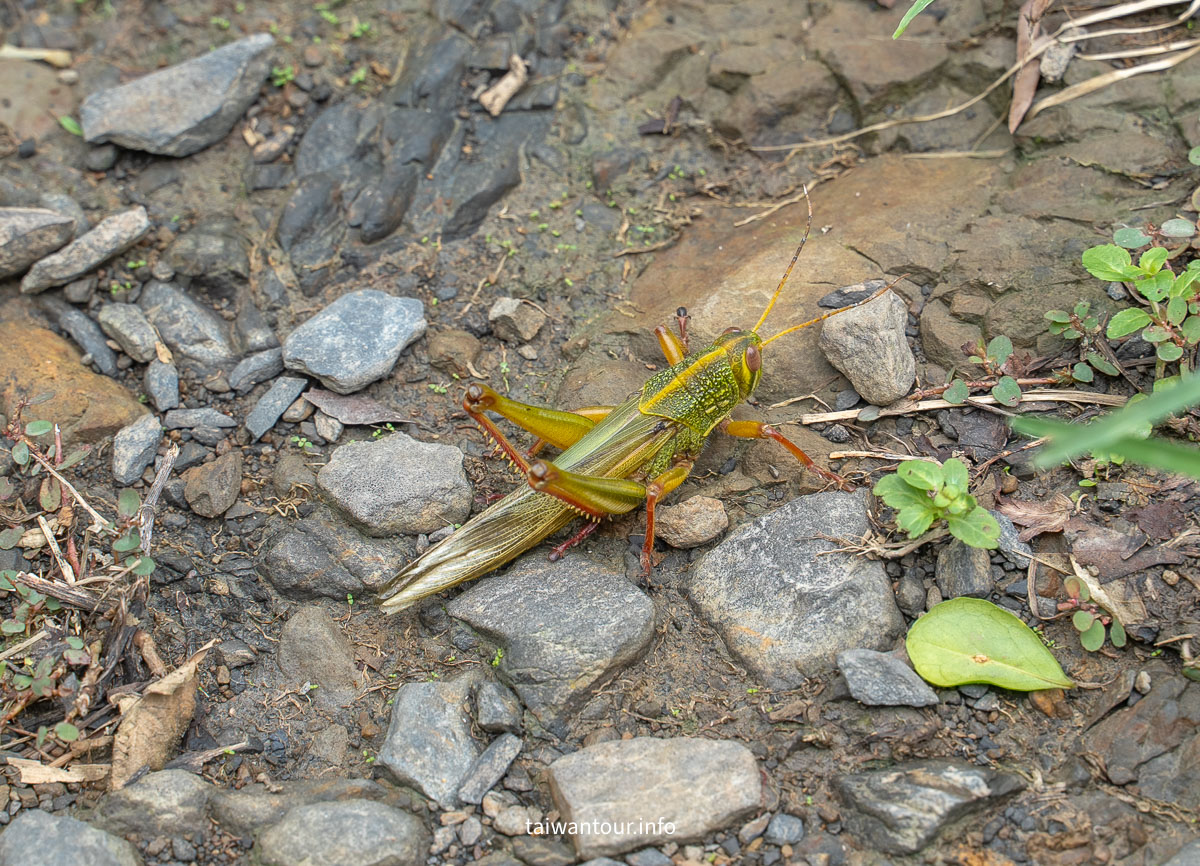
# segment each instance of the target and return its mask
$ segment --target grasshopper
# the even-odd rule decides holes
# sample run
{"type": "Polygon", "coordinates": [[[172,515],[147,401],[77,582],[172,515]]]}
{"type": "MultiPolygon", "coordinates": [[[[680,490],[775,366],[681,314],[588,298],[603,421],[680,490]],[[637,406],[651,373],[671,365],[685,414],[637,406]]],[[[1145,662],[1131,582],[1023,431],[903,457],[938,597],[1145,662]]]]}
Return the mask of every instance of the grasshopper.
{"type": "Polygon", "coordinates": [[[646,533],[640,559],[643,575],[649,575],[653,560],[655,508],[660,499],[684,482],[714,429],[739,438],[775,440],[810,470],[845,490],[854,489],[846,479],[820,466],[772,426],[761,422],[729,418],[737,404],[751,397],[760,380],[765,346],[784,336],[871,301],[890,290],[890,285],[865,299],[787,329],[763,341],[758,333],[779,297],[808,239],[812,221],[811,202],[805,232],[771,299],[753,329],[728,328],[709,347],[689,354],[686,309],[677,310],[679,337],[660,324],[654,332],[669,366],[652,377],[618,407],[596,406],[565,412],[512,401],[483,384],[470,384],[463,403],[464,410],[499,447],[527,482],[466,523],[461,529],[429,549],[387,582],[380,594],[380,606],[387,612],[398,611],[425,597],[498,568],[581,516],[588,520],[582,530],[550,553],[553,561],[596,529],[601,519],[624,514],[646,503],[646,533]],[[485,413],[494,412],[540,438],[526,455],[517,450],[485,413]],[[532,459],[543,442],[564,450],[554,461],[532,459]]]}

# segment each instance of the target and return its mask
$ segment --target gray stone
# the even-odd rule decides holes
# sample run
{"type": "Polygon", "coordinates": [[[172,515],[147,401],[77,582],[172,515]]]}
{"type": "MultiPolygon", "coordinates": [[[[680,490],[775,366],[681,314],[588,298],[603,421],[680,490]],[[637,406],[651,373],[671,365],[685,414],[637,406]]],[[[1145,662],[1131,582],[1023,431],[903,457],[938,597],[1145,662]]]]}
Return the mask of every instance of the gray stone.
{"type": "Polygon", "coordinates": [[[928,760],[903,764],[893,768],[841,776],[834,779],[834,786],[846,807],[842,814],[851,832],[863,842],[891,854],[913,854],[928,845],[945,825],[964,816],[994,805],[995,801],[1024,788],[1024,782],[1015,775],[951,760],[928,760]]]}
{"type": "Polygon", "coordinates": [[[196,513],[205,517],[218,517],[232,506],[240,493],[243,465],[242,452],[235,449],[211,462],[189,469],[184,476],[185,485],[184,496],[190,508],[196,513]]]}
{"type": "Polygon", "coordinates": [[[936,561],[935,580],[944,599],[966,596],[986,599],[994,589],[989,550],[970,546],[955,537],[940,552],[936,561]]]}
{"type": "Polygon", "coordinates": [[[472,815],[460,824],[457,831],[459,840],[462,845],[469,847],[473,846],[479,841],[482,836],[483,827],[482,823],[478,817],[472,815]]]}
{"type": "Polygon", "coordinates": [[[335,449],[328,464],[318,472],[318,484],[331,501],[369,535],[384,536],[396,533],[429,533],[446,526],[465,521],[470,512],[472,490],[462,466],[463,454],[457,447],[418,441],[402,433],[397,432],[380,440],[356,442],[335,449]]]}
{"type": "Polygon", "coordinates": [[[473,691],[474,705],[474,718],[477,725],[483,730],[490,733],[500,733],[505,732],[516,734],[521,733],[521,707],[513,693],[503,685],[491,679],[487,679],[480,682],[473,691]]]}
{"type": "Polygon", "coordinates": [[[55,295],[42,295],[38,304],[51,315],[57,323],[84,351],[98,370],[108,376],[116,377],[118,373],[117,358],[115,353],[108,345],[100,328],[93,319],[55,295]]]}
{"type": "Polygon", "coordinates": [[[399,784],[410,785],[448,810],[457,806],[457,792],[479,753],[478,745],[471,735],[470,723],[464,709],[474,677],[467,675],[452,680],[404,684],[395,694],[391,719],[383,748],[379,752],[376,764],[384,768],[399,784]]]}
{"type": "Polygon", "coordinates": [[[896,598],[899,608],[908,616],[915,617],[925,610],[926,592],[923,579],[911,569],[908,569],[898,582],[896,589],[896,598]]]}
{"type": "Polygon", "coordinates": [[[529,835],[523,830],[512,838],[512,846],[514,855],[527,866],[571,866],[577,859],[571,847],[560,841],[542,836],[529,835]]]}
{"type": "Polygon", "coordinates": [[[548,772],[551,792],[562,821],[579,823],[571,840],[582,859],[625,852],[650,845],[697,840],[742,819],[761,806],[762,787],[760,771],[752,753],[743,745],[730,741],[682,738],[664,739],[641,737],[592,745],[552,762],[548,772]],[[669,834],[663,824],[673,825],[669,834]]]}
{"type": "Polygon", "coordinates": [[[28,294],[38,293],[50,287],[64,284],[84,276],[107,260],[131,247],[149,231],[151,227],[145,208],[140,207],[108,217],[93,229],[58,251],[37,261],[21,281],[21,292],[28,294]]]}
{"type": "Polygon", "coordinates": [[[525,706],[546,723],[561,718],[581,707],[596,689],[641,655],[654,635],[654,604],[622,574],[578,555],[551,562],[537,550],[519,559],[503,576],[484,579],[453,600],[448,607],[448,612],[502,647],[503,657],[495,670],[517,692],[525,706]]]}
{"type": "Polygon", "coordinates": [[[100,326],[105,333],[119,344],[124,352],[136,361],[144,363],[156,359],[155,347],[158,340],[157,334],[140,308],[133,304],[121,303],[106,303],[101,306],[97,318],[100,326]]]}
{"type": "Polygon", "coordinates": [[[990,510],[991,515],[997,520],[1001,530],[998,542],[998,548],[1008,561],[1019,568],[1027,568],[1032,557],[1032,550],[1029,544],[1019,539],[1019,531],[1010,518],[998,511],[990,510]]]}
{"type": "Polygon", "coordinates": [[[163,770],[147,774],[134,783],[106,795],[96,807],[97,824],[107,830],[119,834],[138,833],[148,838],[158,835],[171,835],[193,831],[206,823],[206,809],[213,787],[198,776],[183,770],[163,770]]]}
{"type": "Polygon", "coordinates": [[[800,497],[744,527],[717,546],[692,570],[686,590],[695,609],[718,631],[731,651],[757,676],[774,687],[792,688],[801,685],[809,675],[832,669],[837,652],[860,647],[889,649],[904,629],[904,619],[897,608],[884,564],[834,551],[839,545],[820,536],[858,538],[869,530],[863,493],[823,493],[800,497]]]}
{"type": "Polygon", "coordinates": [[[322,411],[318,411],[313,418],[313,423],[319,436],[324,440],[331,443],[336,442],[341,436],[344,431],[344,426],[342,422],[322,411]]]}
{"type": "Polygon", "coordinates": [[[247,244],[235,219],[227,214],[204,219],[193,228],[179,235],[164,253],[162,259],[178,276],[186,278],[189,286],[203,290],[208,296],[230,299],[237,298],[240,289],[246,286],[250,272],[250,265],[246,248],[247,244]]]}
{"type": "Polygon", "coordinates": [[[229,383],[232,388],[240,393],[248,392],[254,385],[267,380],[283,372],[282,350],[277,347],[247,356],[236,365],[229,375],[229,383]]]}
{"type": "Polygon", "coordinates": [[[360,290],[342,296],[292,332],[283,343],[284,367],[318,378],[329,389],[342,394],[352,393],[389,374],[403,349],[425,333],[426,325],[422,303],[417,299],[395,297],[376,290],[360,290]]]}
{"type": "Polygon", "coordinates": [[[672,859],[656,848],[651,848],[642,849],[628,854],[625,858],[626,863],[630,866],[669,866],[673,863],[672,859]]]}
{"type": "Polygon", "coordinates": [[[871,706],[929,706],[938,704],[938,698],[931,688],[918,676],[914,670],[893,656],[867,649],[850,649],[837,654],[837,663],[853,697],[862,703],[871,706]]]}
{"type": "Polygon", "coordinates": [[[277,661],[288,682],[295,685],[307,683],[310,687],[309,693],[320,706],[335,707],[353,697],[357,675],[352,646],[345,635],[321,607],[305,605],[291,615],[281,633],[277,661]]]}
{"type": "Polygon", "coordinates": [[[494,334],[506,342],[523,343],[533,339],[546,321],[546,315],[539,310],[517,298],[503,297],[497,299],[489,311],[488,318],[494,334]]]}
{"type": "Polygon", "coordinates": [[[504,733],[495,739],[473,763],[459,786],[458,797],[462,802],[477,805],[482,801],[483,796],[497,784],[507,771],[509,766],[519,753],[522,747],[521,738],[511,733],[504,733]]]}
{"type": "Polygon", "coordinates": [[[74,233],[75,226],[73,218],[53,210],[40,208],[0,207],[0,279],[22,273],[33,263],[60,248],[70,240],[74,233]]]}
{"type": "Polygon", "coordinates": [[[906,395],[915,380],[915,359],[906,337],[907,306],[899,295],[890,292],[876,300],[827,320],[823,325],[819,341],[820,348],[832,365],[845,374],[859,394],[869,402],[878,405],[888,405],[906,395]]]}
{"type": "Polygon", "coordinates": [[[226,45],[201,56],[149,74],[128,83],[89,95],[80,106],[80,119],[86,141],[92,144],[111,142],[127,148],[168,156],[186,156],[210,145],[226,136],[256,97],[268,70],[268,53],[275,41],[269,34],[259,33],[226,45]]]}
{"type": "Polygon", "coordinates": [[[1184,846],[1167,861],[1161,866],[1197,866],[1200,862],[1200,839],[1195,839],[1184,846]]]}
{"type": "Polygon", "coordinates": [[[265,829],[259,836],[256,851],[262,866],[300,866],[304,864],[320,864],[324,866],[414,866],[423,862],[427,843],[422,823],[413,815],[389,805],[368,800],[348,800],[299,806],[290,810],[279,823],[265,829]]]}
{"type": "Polygon", "coordinates": [[[158,411],[165,412],[179,406],[180,400],[178,371],[173,363],[165,363],[156,359],[148,364],[143,377],[143,385],[149,398],[158,411]]]}
{"type": "Polygon", "coordinates": [[[245,425],[252,437],[252,441],[256,441],[269,430],[270,430],[288,408],[308,386],[308,381],[302,378],[282,376],[273,382],[267,393],[260,398],[245,419],[245,425]]]}
{"type": "Polygon", "coordinates": [[[56,212],[71,219],[74,224],[74,236],[78,237],[90,230],[91,226],[90,222],[82,207],[75,198],[65,193],[52,190],[42,191],[38,198],[39,207],[56,212]]]}
{"type": "Polygon", "coordinates": [[[87,276],[70,282],[63,286],[63,296],[69,302],[82,305],[90,302],[94,294],[97,283],[96,276],[87,276]]]}
{"type": "Polygon", "coordinates": [[[779,812],[772,817],[765,832],[765,840],[768,844],[781,846],[786,844],[793,845],[804,839],[804,824],[801,818],[785,813],[779,812]]]}
{"type": "Polygon", "coordinates": [[[144,286],[137,302],[163,340],[176,355],[193,362],[204,372],[234,364],[238,354],[232,344],[227,324],[209,308],[198,303],[176,285],[152,280],[144,286]]]}
{"type": "Polygon", "coordinates": [[[237,426],[237,422],[231,417],[211,408],[206,407],[194,409],[175,409],[165,413],[163,423],[165,429],[188,429],[200,427],[232,428],[237,426]]]}
{"type": "MultiPolygon", "coordinates": [[[[1114,784],[1123,785],[1139,780],[1143,765],[1178,748],[1182,750],[1173,762],[1184,759],[1185,769],[1187,762],[1200,767],[1200,741],[1194,734],[1200,727],[1200,684],[1170,673],[1164,668],[1153,670],[1152,686],[1148,694],[1132,706],[1124,707],[1109,714],[1088,731],[1088,748],[1102,758],[1106,775],[1114,784]]],[[[1156,765],[1147,778],[1156,778],[1161,767],[1156,765]]]]}
{"type": "MultiPolygon", "coordinates": [[[[322,508],[299,521],[287,523],[278,534],[268,542],[258,567],[260,572],[285,598],[306,601],[320,596],[343,601],[349,593],[360,599],[371,596],[412,557],[412,544],[402,539],[366,537],[322,508]]],[[[280,495],[287,496],[289,491],[280,491],[280,495]]]]}
{"type": "Polygon", "coordinates": [[[140,479],[144,470],[153,463],[164,431],[155,415],[147,414],[122,429],[115,435],[113,446],[112,469],[114,480],[121,485],[130,485],[140,479]]]}
{"type": "Polygon", "coordinates": [[[377,782],[364,779],[334,778],[322,781],[272,782],[269,787],[260,783],[251,783],[240,789],[216,788],[210,800],[212,816],[227,832],[247,836],[266,826],[276,824],[293,808],[317,803],[350,800],[384,800],[389,792],[377,782]]]}
{"type": "Polygon", "coordinates": [[[53,815],[39,809],[25,809],[13,819],[0,836],[0,866],[142,866],[142,859],[133,845],[123,839],[92,827],[83,822],[64,815],[53,815]]]}

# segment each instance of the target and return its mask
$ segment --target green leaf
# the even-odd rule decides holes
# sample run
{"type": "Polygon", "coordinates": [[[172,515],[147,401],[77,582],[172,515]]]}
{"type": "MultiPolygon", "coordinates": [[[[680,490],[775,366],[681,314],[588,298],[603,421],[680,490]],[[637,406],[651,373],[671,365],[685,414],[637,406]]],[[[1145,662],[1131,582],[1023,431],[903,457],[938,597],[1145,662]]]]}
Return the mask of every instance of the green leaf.
{"type": "Polygon", "coordinates": [[[1095,615],[1087,611],[1081,610],[1076,610],[1072,617],[1072,625],[1081,633],[1088,630],[1093,624],[1095,620],[1095,615]]]}
{"type": "Polygon", "coordinates": [[[1013,353],[1013,346],[1011,340],[1006,336],[1000,335],[993,338],[989,343],[987,347],[987,354],[997,366],[1003,365],[1013,353]]]}
{"type": "Polygon", "coordinates": [[[70,468],[79,463],[88,456],[91,450],[91,446],[83,446],[70,452],[64,461],[58,468],[60,472],[70,468]]]}
{"type": "Polygon", "coordinates": [[[16,577],[17,572],[12,570],[6,570],[4,571],[0,571],[0,591],[12,592],[15,588],[12,579],[16,577]]]}
{"type": "Polygon", "coordinates": [[[1165,328],[1158,325],[1151,325],[1144,330],[1141,336],[1143,340],[1153,343],[1158,343],[1170,338],[1170,332],[1165,328]]]}
{"type": "Polygon", "coordinates": [[[892,36],[893,39],[897,39],[903,34],[907,27],[915,17],[929,5],[934,1],[932,0],[916,0],[902,18],[892,36]]]}
{"type": "Polygon", "coordinates": [[[1173,362],[1179,360],[1183,354],[1183,349],[1174,343],[1162,342],[1156,347],[1156,354],[1159,359],[1166,362],[1173,362]]]}
{"type": "Polygon", "coordinates": [[[1153,302],[1160,302],[1168,297],[1174,285],[1175,279],[1173,274],[1169,271],[1163,270],[1153,276],[1133,282],[1134,288],[1147,299],[1153,302]]]}
{"type": "Polygon", "coordinates": [[[113,543],[113,550],[117,552],[125,552],[137,548],[140,543],[139,535],[136,530],[132,530],[113,543]]]}
{"type": "Polygon", "coordinates": [[[50,421],[40,420],[36,420],[29,423],[26,428],[26,435],[33,437],[40,436],[53,431],[53,425],[50,421]]]}
{"type": "Polygon", "coordinates": [[[39,491],[39,503],[43,511],[50,512],[54,512],[58,510],[61,505],[61,489],[57,479],[48,478],[50,479],[44,479],[39,491]]]}
{"type": "Polygon", "coordinates": [[[81,126],[74,118],[68,115],[63,115],[58,118],[60,126],[70,134],[82,137],[83,133],[81,126]]]}
{"type": "Polygon", "coordinates": [[[1110,376],[1115,376],[1119,375],[1119,371],[1117,367],[1112,364],[1096,352],[1088,352],[1086,356],[1088,362],[1097,370],[1110,376]]]}
{"type": "Polygon", "coordinates": [[[1089,600],[1091,596],[1090,591],[1086,583],[1076,576],[1068,578],[1065,582],[1065,587],[1070,597],[1079,599],[1085,602],[1089,600]]]}
{"type": "Polygon", "coordinates": [[[992,395],[997,401],[1006,406],[1014,406],[1021,402],[1021,390],[1015,379],[1010,376],[1003,376],[991,390],[992,395]]]}
{"type": "Polygon", "coordinates": [[[11,527],[0,532],[0,549],[7,550],[11,549],[16,546],[23,534],[23,529],[20,527],[11,527]]]}
{"type": "Polygon", "coordinates": [[[153,560],[149,557],[143,555],[137,562],[132,571],[135,575],[146,576],[152,574],[156,566],[153,560]]]}
{"type": "Polygon", "coordinates": [[[951,515],[947,517],[948,527],[952,535],[970,546],[982,549],[993,549],[997,547],[1000,530],[999,524],[993,516],[984,508],[977,507],[960,517],[951,515]]]}
{"type": "Polygon", "coordinates": [[[1195,165],[1200,165],[1200,147],[1196,147],[1189,150],[1188,155],[1189,162],[1195,165]]]}
{"type": "Polygon", "coordinates": [[[1183,297],[1186,299],[1192,296],[1192,286],[1200,276],[1200,269],[1193,268],[1190,266],[1180,274],[1174,278],[1171,288],[1169,293],[1171,297],[1183,297]]]}
{"type": "Polygon", "coordinates": [[[14,445],[11,452],[14,462],[21,466],[27,465],[30,460],[30,456],[27,444],[23,440],[14,445]]]}
{"type": "Polygon", "coordinates": [[[10,619],[5,619],[0,624],[0,632],[8,635],[19,634],[25,632],[25,623],[10,619]]]}
{"type": "Polygon", "coordinates": [[[909,460],[902,463],[897,467],[896,473],[905,483],[922,490],[940,490],[944,482],[945,474],[943,469],[940,465],[921,460],[909,460]]]}
{"type": "Polygon", "coordinates": [[[1152,242],[1152,238],[1148,236],[1139,228],[1123,228],[1114,232],[1113,238],[1115,243],[1124,248],[1132,249],[1136,249],[1146,245],[1152,242]]]}
{"type": "Polygon", "coordinates": [[[1143,253],[1139,259],[1138,266],[1143,272],[1153,275],[1158,273],[1168,258],[1169,252],[1165,247],[1153,247],[1143,253]]]}
{"type": "Polygon", "coordinates": [[[1065,311],[1059,310],[1051,310],[1044,314],[1045,319],[1053,323],[1058,323],[1062,324],[1069,323],[1071,319],[1071,314],[1065,311]]]}
{"type": "Polygon", "coordinates": [[[1074,314],[1081,319],[1087,317],[1091,309],[1090,302],[1084,300],[1078,302],[1073,309],[1074,314]]]}
{"type": "Polygon", "coordinates": [[[1200,341],[1200,316],[1193,315],[1183,321],[1180,327],[1181,333],[1190,345],[1193,345],[1200,341]]]}
{"type": "Polygon", "coordinates": [[[961,597],[939,603],[912,625],[906,639],[907,652],[918,674],[935,686],[950,687],[972,683],[984,683],[1019,691],[1030,691],[1054,688],[1072,688],[1074,684],[1039,638],[1015,615],[984,600],[966,597],[961,597]]]}
{"type": "Polygon", "coordinates": [[[1075,364],[1072,369],[1072,375],[1075,380],[1080,382],[1089,383],[1094,380],[1094,374],[1092,368],[1086,363],[1079,362],[1075,364]]]}
{"type": "Polygon", "coordinates": [[[122,489],[119,495],[117,505],[119,514],[124,517],[131,517],[137,513],[141,503],[140,497],[136,491],[130,488],[122,489]]]}
{"type": "Polygon", "coordinates": [[[1080,642],[1083,648],[1090,652],[1094,652],[1100,648],[1103,644],[1105,636],[1105,628],[1098,618],[1092,622],[1088,629],[1080,634],[1080,642]]]}
{"type": "Polygon", "coordinates": [[[74,725],[64,721],[56,724],[54,729],[57,737],[64,742],[72,742],[78,739],[80,735],[78,728],[74,725]]]}
{"type": "Polygon", "coordinates": [[[969,475],[966,465],[957,458],[949,458],[943,464],[944,485],[943,489],[947,494],[956,497],[967,493],[969,484],[969,475]]]}
{"type": "Polygon", "coordinates": [[[1152,321],[1148,313],[1139,308],[1128,308],[1117,313],[1110,321],[1107,328],[1106,334],[1109,339],[1119,339],[1142,329],[1152,321]]]}
{"type": "Polygon", "coordinates": [[[1109,244],[1088,248],[1082,255],[1082,263],[1089,273],[1100,280],[1122,282],[1135,278],[1138,272],[1133,268],[1131,256],[1125,248],[1109,244]]]}
{"type": "Polygon", "coordinates": [[[932,503],[927,493],[908,484],[894,472],[881,478],[874,486],[873,493],[891,507],[895,509],[914,507],[932,510],[932,503]]]}
{"type": "Polygon", "coordinates": [[[965,402],[969,396],[969,389],[965,382],[961,380],[955,380],[943,393],[943,399],[952,404],[961,404],[965,402]]]}
{"type": "Polygon", "coordinates": [[[896,519],[897,527],[907,533],[909,538],[915,538],[927,531],[936,517],[935,511],[929,505],[923,508],[911,507],[903,508],[897,512],[896,519]]]}
{"type": "Polygon", "coordinates": [[[1121,648],[1125,646],[1127,642],[1127,635],[1122,625],[1114,617],[1109,630],[1109,637],[1114,647],[1121,648]]]}
{"type": "Polygon", "coordinates": [[[1175,218],[1164,221],[1160,227],[1160,231],[1164,236],[1174,238],[1188,238],[1196,235],[1196,225],[1189,220],[1181,218],[1175,218]]]}

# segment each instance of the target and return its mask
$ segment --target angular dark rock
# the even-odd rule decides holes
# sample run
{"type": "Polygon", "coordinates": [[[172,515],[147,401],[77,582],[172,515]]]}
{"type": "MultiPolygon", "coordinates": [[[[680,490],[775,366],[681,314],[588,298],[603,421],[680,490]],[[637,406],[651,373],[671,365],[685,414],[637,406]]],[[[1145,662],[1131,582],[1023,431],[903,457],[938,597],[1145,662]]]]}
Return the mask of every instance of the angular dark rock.
{"type": "Polygon", "coordinates": [[[164,770],[147,774],[137,781],[107,795],[101,800],[96,809],[97,824],[115,833],[138,833],[149,837],[191,832],[204,822],[208,799],[215,788],[196,775],[182,770],[164,770]]]}
{"type": "Polygon", "coordinates": [[[94,828],[83,822],[64,815],[54,815],[36,808],[25,810],[16,816],[0,836],[0,866],[75,866],[141,866],[142,860],[135,847],[126,840],[94,828]]]}
{"type": "Polygon", "coordinates": [[[146,363],[156,358],[155,346],[159,337],[146,318],[142,310],[135,305],[122,303],[106,303],[101,306],[97,319],[102,330],[120,345],[123,351],[136,361],[146,363]]]}
{"type": "Polygon", "coordinates": [[[837,662],[839,669],[845,678],[851,694],[858,701],[869,706],[929,706],[938,704],[937,695],[914,670],[891,655],[864,649],[850,649],[837,654],[837,662]]]}
{"type": "Polygon", "coordinates": [[[186,473],[184,494],[190,508],[199,515],[206,517],[218,517],[230,508],[238,498],[242,479],[243,457],[241,451],[234,450],[209,463],[192,468],[186,473]]]}
{"type": "Polygon", "coordinates": [[[111,142],[127,148],[168,156],[185,156],[209,146],[227,135],[255,98],[268,70],[268,53],[275,41],[269,34],[259,33],[226,45],[201,56],[149,74],[120,86],[92,93],[80,106],[80,118],[85,140],[92,144],[111,142]]]}
{"type": "Polygon", "coordinates": [[[229,376],[229,384],[236,391],[244,393],[252,389],[254,385],[267,380],[283,372],[282,349],[274,348],[252,354],[244,358],[234,367],[229,376]]]}
{"type": "Polygon", "coordinates": [[[403,866],[423,862],[428,838],[419,819],[396,807],[369,800],[342,800],[298,806],[288,811],[279,822],[262,830],[254,850],[263,866],[292,866],[303,863],[317,863],[338,866],[403,866]]]}
{"type": "Polygon", "coordinates": [[[279,648],[276,660],[288,683],[295,685],[307,683],[318,688],[311,689],[312,696],[319,705],[327,708],[336,707],[352,697],[356,687],[357,673],[352,646],[346,636],[323,609],[315,605],[308,605],[294,611],[281,631],[279,648]]]}
{"type": "Polygon", "coordinates": [[[458,791],[458,797],[464,803],[476,805],[480,803],[484,795],[498,783],[522,748],[521,738],[511,733],[504,733],[495,739],[475,760],[461,782],[458,791]]]}
{"type": "Polygon", "coordinates": [[[992,574],[989,550],[970,546],[955,537],[939,553],[936,566],[935,579],[943,598],[948,599],[964,596],[987,598],[993,590],[995,582],[992,574]]]}
{"type": "Polygon", "coordinates": [[[62,285],[85,275],[112,257],[130,248],[150,230],[151,225],[144,207],[140,207],[108,217],[91,230],[58,251],[37,261],[21,281],[21,292],[28,294],[37,293],[53,286],[62,285]]]}
{"type": "Polygon", "coordinates": [[[0,207],[0,279],[21,273],[38,260],[57,250],[69,241],[75,232],[74,220],[70,217],[53,210],[38,208],[20,208],[0,207]]]}
{"type": "Polygon", "coordinates": [[[113,446],[112,465],[113,478],[120,485],[130,485],[140,479],[144,470],[154,462],[159,444],[162,438],[163,430],[157,417],[152,414],[147,414],[118,432],[114,438],[113,446]]]}
{"type": "Polygon", "coordinates": [[[252,441],[256,441],[265,433],[270,430],[288,408],[300,395],[309,384],[306,379],[294,377],[281,376],[274,381],[268,391],[258,401],[245,420],[245,425],[252,437],[252,441]]]}
{"type": "Polygon", "coordinates": [[[209,372],[213,369],[227,367],[236,362],[238,353],[232,343],[227,324],[208,307],[200,304],[177,286],[155,280],[145,285],[137,302],[167,345],[177,356],[176,361],[193,362],[201,372],[209,372]]]}
{"type": "Polygon", "coordinates": [[[906,338],[907,305],[897,294],[889,293],[862,306],[827,320],[823,325],[819,341],[820,347],[830,363],[849,378],[856,391],[869,402],[878,405],[888,405],[906,395],[915,380],[915,358],[906,338]]]}

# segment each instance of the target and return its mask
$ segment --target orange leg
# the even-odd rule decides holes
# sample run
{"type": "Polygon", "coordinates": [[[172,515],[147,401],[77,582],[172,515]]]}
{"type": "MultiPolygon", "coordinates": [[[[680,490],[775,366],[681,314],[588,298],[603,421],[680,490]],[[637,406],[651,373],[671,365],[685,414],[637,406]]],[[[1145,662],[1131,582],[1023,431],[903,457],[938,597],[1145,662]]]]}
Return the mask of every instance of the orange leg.
{"type": "Polygon", "coordinates": [[[692,459],[685,459],[653,480],[646,488],[646,527],[644,543],[640,559],[643,577],[648,577],[654,564],[653,557],[655,534],[655,510],[657,501],[678,487],[688,476],[693,466],[692,459]]]}
{"type": "Polygon", "coordinates": [[[853,491],[856,487],[845,478],[815,463],[806,453],[771,426],[763,422],[739,420],[727,420],[718,427],[725,433],[738,438],[759,439],[770,439],[779,443],[791,453],[809,470],[836,484],[844,491],[853,491]]]}

